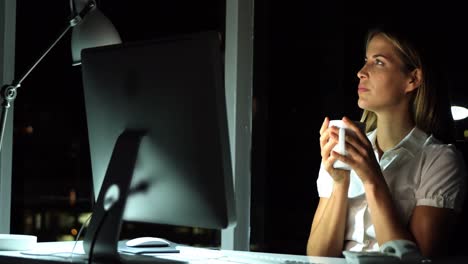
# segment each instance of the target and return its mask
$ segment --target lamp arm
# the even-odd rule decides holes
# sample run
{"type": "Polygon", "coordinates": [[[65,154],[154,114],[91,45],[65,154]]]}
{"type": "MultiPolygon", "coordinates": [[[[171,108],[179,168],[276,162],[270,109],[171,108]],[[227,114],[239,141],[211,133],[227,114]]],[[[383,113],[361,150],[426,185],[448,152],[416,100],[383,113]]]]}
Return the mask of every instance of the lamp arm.
{"type": "Polygon", "coordinates": [[[67,33],[71,28],[79,24],[88,13],[95,5],[94,1],[90,1],[77,15],[70,20],[68,25],[58,37],[46,50],[26,72],[18,79],[11,84],[2,85],[1,92],[3,98],[2,107],[2,112],[0,122],[0,153],[3,145],[3,139],[5,130],[6,122],[8,115],[8,111],[11,106],[17,95],[17,90],[21,85],[21,84],[27,77],[46,56],[67,33]]]}
{"type": "Polygon", "coordinates": [[[1,89],[1,93],[3,98],[2,107],[2,113],[0,121],[0,151],[2,150],[4,133],[5,131],[6,122],[8,114],[8,111],[11,106],[17,95],[17,90],[21,85],[21,84],[27,77],[46,56],[56,45],[70,29],[73,26],[69,25],[66,28],[59,36],[29,69],[23,74],[21,78],[18,79],[11,84],[4,85],[1,89]]]}

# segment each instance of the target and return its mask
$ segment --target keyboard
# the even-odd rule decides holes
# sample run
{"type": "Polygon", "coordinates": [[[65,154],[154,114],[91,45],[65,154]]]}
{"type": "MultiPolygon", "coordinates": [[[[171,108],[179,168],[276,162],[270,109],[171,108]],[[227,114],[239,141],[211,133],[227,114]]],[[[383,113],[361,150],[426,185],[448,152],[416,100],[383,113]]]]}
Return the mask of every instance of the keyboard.
{"type": "Polygon", "coordinates": [[[242,251],[236,251],[234,252],[230,252],[226,254],[223,260],[229,261],[226,263],[244,263],[248,264],[252,263],[259,264],[320,264],[318,263],[303,259],[306,257],[296,256],[287,256],[280,254],[269,253],[265,254],[266,253],[261,253],[242,251]]]}
{"type": "Polygon", "coordinates": [[[321,264],[316,262],[308,261],[306,256],[301,256],[265,253],[252,252],[244,251],[216,250],[186,247],[180,247],[181,254],[156,254],[154,255],[164,259],[186,262],[192,264],[321,264]]]}

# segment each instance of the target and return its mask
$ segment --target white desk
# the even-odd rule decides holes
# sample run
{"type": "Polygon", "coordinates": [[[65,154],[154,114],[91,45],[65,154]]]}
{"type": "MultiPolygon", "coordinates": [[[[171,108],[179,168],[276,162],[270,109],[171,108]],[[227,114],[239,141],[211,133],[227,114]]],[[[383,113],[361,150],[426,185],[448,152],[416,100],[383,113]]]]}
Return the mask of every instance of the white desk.
{"type": "MultiPolygon", "coordinates": [[[[241,263],[245,264],[282,263],[290,264],[301,263],[334,264],[346,264],[345,258],[337,258],[312,257],[297,255],[252,252],[223,250],[214,250],[185,246],[179,246],[180,253],[173,253],[153,254],[156,256],[176,260],[182,260],[197,264],[207,264],[211,263],[216,264],[227,263],[232,264],[241,263]]],[[[0,264],[7,263],[23,264],[38,263],[56,264],[59,263],[71,263],[70,253],[73,247],[74,242],[43,242],[37,244],[36,248],[30,251],[25,252],[11,251],[0,251],[0,264]]],[[[80,240],[74,251],[73,263],[85,263],[84,253],[81,241],[80,240]]]]}
{"type": "MultiPolygon", "coordinates": [[[[341,258],[312,257],[297,255],[266,253],[223,250],[214,250],[185,246],[179,246],[180,253],[171,253],[155,254],[155,256],[176,260],[182,260],[187,261],[191,264],[274,264],[300,264],[305,263],[328,264],[346,264],[345,259],[341,258]]],[[[73,259],[70,258],[70,253],[75,242],[48,242],[38,243],[35,249],[27,252],[9,251],[0,251],[0,264],[29,264],[33,263],[46,264],[69,263],[86,263],[83,249],[81,240],[77,245],[73,259]]],[[[468,263],[468,256],[460,256],[431,262],[431,264],[464,264],[468,263]]]]}

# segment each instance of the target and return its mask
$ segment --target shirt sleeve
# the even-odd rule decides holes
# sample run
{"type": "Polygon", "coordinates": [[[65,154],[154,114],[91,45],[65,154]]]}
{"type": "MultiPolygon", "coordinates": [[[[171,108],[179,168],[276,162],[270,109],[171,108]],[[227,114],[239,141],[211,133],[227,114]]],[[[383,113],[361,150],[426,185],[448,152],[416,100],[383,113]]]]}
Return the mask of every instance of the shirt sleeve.
{"type": "Polygon", "coordinates": [[[317,188],[319,197],[328,198],[330,197],[332,192],[333,186],[333,180],[329,173],[324,169],[322,164],[321,163],[318,178],[316,182],[317,184],[317,188]]]}
{"type": "Polygon", "coordinates": [[[421,205],[432,206],[440,208],[449,208],[457,211],[461,210],[465,199],[466,169],[464,161],[460,152],[452,145],[445,145],[439,144],[432,146],[425,151],[425,156],[423,168],[421,172],[421,180],[418,188],[416,192],[417,205],[421,205]]]}

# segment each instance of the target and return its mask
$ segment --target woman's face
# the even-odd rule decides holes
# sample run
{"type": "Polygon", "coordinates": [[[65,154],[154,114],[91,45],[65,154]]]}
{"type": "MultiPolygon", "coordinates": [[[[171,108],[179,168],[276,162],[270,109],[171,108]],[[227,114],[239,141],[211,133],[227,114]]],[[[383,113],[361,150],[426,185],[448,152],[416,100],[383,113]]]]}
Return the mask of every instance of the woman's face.
{"type": "Polygon", "coordinates": [[[414,83],[411,73],[407,73],[404,69],[404,65],[395,47],[387,38],[380,34],[376,34],[370,41],[367,48],[365,62],[364,66],[358,71],[357,75],[359,79],[358,94],[359,95],[358,104],[360,108],[378,113],[381,112],[391,112],[397,108],[400,108],[403,104],[407,104],[408,93],[414,89],[414,83]]]}

